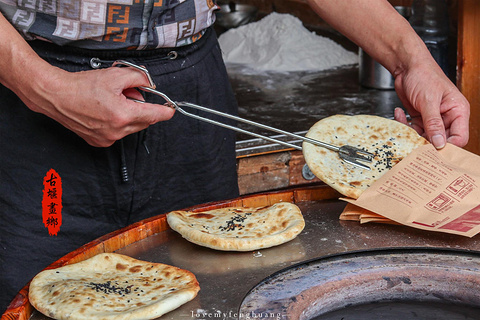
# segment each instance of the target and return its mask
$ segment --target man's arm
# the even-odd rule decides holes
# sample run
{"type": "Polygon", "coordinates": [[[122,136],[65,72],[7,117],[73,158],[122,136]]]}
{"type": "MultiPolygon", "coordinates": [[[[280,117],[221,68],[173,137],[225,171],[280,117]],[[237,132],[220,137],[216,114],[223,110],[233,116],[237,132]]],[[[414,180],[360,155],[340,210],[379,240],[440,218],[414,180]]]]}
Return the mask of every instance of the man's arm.
{"type": "MultiPolygon", "coordinates": [[[[459,146],[464,146],[468,141],[468,123],[470,112],[470,106],[466,99],[446,76],[434,60],[423,42],[417,35],[408,22],[385,0],[349,0],[341,1],[319,0],[308,0],[311,6],[326,22],[349,38],[376,60],[387,68],[395,78],[395,88],[400,99],[412,118],[411,123],[412,127],[422,134],[438,148],[444,147],[445,140],[459,146]]],[[[406,123],[405,114],[400,110],[396,110],[395,115],[397,120],[406,123]]]]}
{"type": "Polygon", "coordinates": [[[112,68],[73,73],[52,66],[38,56],[23,38],[0,13],[0,82],[17,94],[22,101],[32,110],[43,114],[57,121],[80,136],[87,142],[93,146],[106,147],[127,135],[141,130],[156,122],[170,119],[175,111],[168,107],[145,103],[141,104],[127,99],[127,97],[143,100],[141,94],[133,88],[140,86],[149,86],[147,79],[142,73],[130,68],[112,68]]]}

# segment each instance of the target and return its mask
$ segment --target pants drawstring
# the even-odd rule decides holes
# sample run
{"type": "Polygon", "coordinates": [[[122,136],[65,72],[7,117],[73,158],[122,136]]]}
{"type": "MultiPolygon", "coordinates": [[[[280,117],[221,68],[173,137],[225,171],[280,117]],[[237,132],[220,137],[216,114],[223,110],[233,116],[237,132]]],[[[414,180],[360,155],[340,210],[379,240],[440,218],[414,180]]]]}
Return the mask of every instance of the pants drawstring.
{"type": "Polygon", "coordinates": [[[121,180],[124,184],[125,183],[129,182],[129,177],[127,165],[126,160],[126,153],[125,151],[124,142],[122,138],[119,142],[120,142],[120,150],[121,156],[120,154],[121,159],[120,172],[121,176],[121,180]]]}

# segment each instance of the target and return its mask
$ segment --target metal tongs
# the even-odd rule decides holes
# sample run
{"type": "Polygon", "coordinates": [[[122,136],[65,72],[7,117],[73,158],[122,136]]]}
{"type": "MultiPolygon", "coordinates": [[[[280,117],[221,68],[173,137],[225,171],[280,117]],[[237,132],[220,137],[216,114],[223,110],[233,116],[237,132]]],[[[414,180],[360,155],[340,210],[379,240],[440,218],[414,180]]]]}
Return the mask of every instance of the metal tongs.
{"type": "MultiPolygon", "coordinates": [[[[370,170],[370,167],[358,161],[368,162],[372,161],[374,154],[356,147],[346,145],[338,147],[321,141],[302,136],[245,119],[215,110],[187,102],[176,102],[172,100],[165,94],[154,89],[155,85],[147,69],[127,61],[119,60],[114,63],[114,66],[129,66],[141,71],[146,75],[150,84],[150,88],[142,86],[138,88],[143,91],[152,93],[161,97],[166,101],[166,105],[189,117],[202,121],[249,135],[302,151],[302,147],[291,143],[245,130],[240,128],[190,113],[180,107],[189,107],[244,123],[291,137],[337,152],[340,158],[346,162],[355,166],[368,170],[370,170]]],[[[144,103],[144,101],[132,99],[137,102],[144,103]]]]}

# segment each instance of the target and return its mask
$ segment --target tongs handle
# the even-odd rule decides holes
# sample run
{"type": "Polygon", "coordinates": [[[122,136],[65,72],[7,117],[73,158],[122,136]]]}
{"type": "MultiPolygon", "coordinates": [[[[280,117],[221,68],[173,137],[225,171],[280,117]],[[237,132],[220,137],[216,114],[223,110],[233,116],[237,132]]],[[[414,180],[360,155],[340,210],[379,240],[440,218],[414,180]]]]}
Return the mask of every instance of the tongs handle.
{"type": "MultiPolygon", "coordinates": [[[[165,94],[154,89],[155,85],[147,69],[143,67],[134,64],[127,61],[120,60],[115,62],[114,65],[123,65],[132,67],[141,71],[147,76],[150,87],[141,86],[139,89],[160,96],[166,101],[166,105],[175,109],[185,115],[196,119],[202,121],[222,127],[269,141],[275,143],[299,150],[303,150],[302,147],[288,142],[279,140],[274,138],[259,134],[230,125],[210,119],[206,118],[187,112],[180,107],[189,107],[247,124],[253,126],[294,138],[337,152],[342,160],[370,171],[369,167],[357,161],[360,160],[371,161],[372,154],[360,149],[349,146],[345,146],[339,147],[317,140],[302,136],[246,119],[191,103],[187,102],[176,102],[172,100],[165,94]]],[[[134,100],[140,102],[144,101],[134,100]]]]}
{"type": "MultiPolygon", "coordinates": [[[[247,124],[295,138],[338,152],[340,148],[323,142],[272,127],[233,115],[187,102],[174,102],[168,98],[167,104],[174,108],[183,114],[204,121],[242,133],[247,134],[273,142],[281,144],[300,150],[302,150],[301,146],[296,145],[259,134],[255,133],[233,126],[220,122],[189,113],[179,107],[188,107],[196,109],[247,124]]],[[[164,95],[156,90],[149,88],[141,88],[141,89],[164,97],[164,95]]]]}
{"type": "MultiPolygon", "coordinates": [[[[334,146],[323,142],[299,135],[279,129],[259,123],[250,120],[235,116],[215,110],[207,108],[201,106],[186,102],[177,103],[177,105],[185,106],[197,109],[231,119],[241,122],[264,129],[278,133],[308,142],[337,152],[339,151],[339,147],[334,146]]],[[[284,143],[283,141],[277,141],[275,138],[273,142],[284,143]]],[[[296,145],[296,149],[302,150],[302,148],[296,145]]],[[[244,133],[250,133],[249,131],[244,133]]],[[[261,137],[265,138],[264,136],[261,137]]]]}
{"type": "Polygon", "coordinates": [[[189,107],[217,115],[234,120],[267,129],[269,128],[276,132],[285,134],[293,137],[297,137],[300,139],[304,139],[304,137],[273,128],[245,119],[225,113],[190,103],[186,102],[177,102],[173,101],[162,93],[154,89],[146,87],[140,87],[141,90],[155,94],[160,96],[167,101],[166,105],[171,107],[183,114],[192,118],[212,124],[238,132],[249,135],[292,148],[302,151],[302,147],[294,144],[249,131],[221,122],[190,113],[182,109],[181,107],[189,107]]]}
{"type": "MultiPolygon", "coordinates": [[[[175,109],[187,116],[222,127],[253,136],[272,142],[284,145],[295,149],[302,150],[302,147],[297,145],[259,134],[248,131],[243,129],[210,119],[199,116],[185,111],[180,106],[185,106],[197,109],[241,122],[256,126],[265,129],[280,133],[300,139],[304,140],[309,138],[307,138],[281,130],[248,120],[215,110],[214,110],[187,102],[176,102],[172,100],[165,94],[155,89],[155,85],[149,73],[148,69],[125,60],[118,60],[112,65],[117,66],[125,66],[132,67],[144,73],[148,80],[151,87],[140,86],[139,89],[160,96],[166,101],[166,105],[175,109]]],[[[320,145],[335,151],[339,151],[337,147],[319,142],[320,145]]],[[[133,99],[138,102],[144,102],[139,100],[133,99]]],[[[309,140],[316,141],[316,140],[309,139],[309,140]]]]}
{"type": "MultiPolygon", "coordinates": [[[[199,110],[217,115],[271,131],[279,133],[318,145],[329,149],[338,152],[339,148],[335,146],[295,134],[258,123],[222,112],[186,102],[176,102],[172,100],[165,94],[155,89],[155,85],[147,69],[143,67],[125,60],[118,60],[112,65],[117,66],[127,66],[132,67],[144,73],[149,81],[150,87],[141,86],[139,89],[160,96],[167,102],[166,105],[171,107],[185,115],[203,121],[242,133],[250,135],[272,142],[284,145],[295,149],[302,150],[302,147],[297,145],[259,134],[255,133],[233,126],[220,122],[192,114],[185,111],[179,106],[184,106],[194,108],[199,110]]],[[[138,102],[144,102],[139,100],[134,100],[138,102]]]]}
{"type": "MultiPolygon", "coordinates": [[[[368,170],[371,170],[368,166],[359,162],[359,160],[370,161],[373,155],[368,152],[348,145],[339,147],[317,140],[302,136],[296,134],[272,127],[246,119],[222,112],[187,102],[174,102],[167,97],[167,104],[174,108],[183,114],[196,119],[246,134],[272,142],[290,147],[299,150],[303,150],[302,147],[294,144],[259,134],[220,122],[193,114],[187,112],[179,107],[182,106],[189,107],[237,121],[271,131],[301,140],[337,152],[340,158],[346,162],[361,168],[368,170]]],[[[143,88],[141,89],[164,97],[164,94],[150,88],[143,88]]]]}

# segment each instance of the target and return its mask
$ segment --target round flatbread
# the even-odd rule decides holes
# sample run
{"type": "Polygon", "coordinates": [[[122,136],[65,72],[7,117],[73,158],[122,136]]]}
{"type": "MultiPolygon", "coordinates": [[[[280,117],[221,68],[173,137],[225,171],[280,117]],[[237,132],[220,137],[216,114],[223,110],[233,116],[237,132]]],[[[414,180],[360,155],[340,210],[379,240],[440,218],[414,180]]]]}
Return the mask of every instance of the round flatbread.
{"type": "Polygon", "coordinates": [[[179,233],[186,239],[196,244],[218,250],[231,251],[250,251],[279,245],[293,239],[303,230],[305,223],[300,210],[294,203],[282,202],[267,207],[253,208],[234,207],[217,209],[204,212],[173,211],[167,214],[167,221],[171,228],[179,233]]]}
{"type": "Polygon", "coordinates": [[[109,253],[95,255],[88,260],[54,269],[45,270],[36,275],[30,284],[29,293],[29,301],[40,312],[54,319],[63,320],[67,319],[72,320],[114,320],[153,319],[179,307],[194,298],[200,289],[199,285],[194,275],[189,271],[163,264],[143,261],[119,254],[109,253]]]}
{"type": "Polygon", "coordinates": [[[397,121],[377,116],[365,115],[348,116],[344,115],[335,115],[321,120],[311,127],[306,136],[311,138],[337,146],[349,145],[363,149],[376,155],[371,163],[362,162],[372,169],[367,170],[347,163],[339,158],[339,153],[305,142],[303,144],[303,155],[310,170],[321,180],[347,197],[357,199],[361,193],[377,180],[398,162],[418,147],[429,142],[422,137],[413,129],[397,121]]]}

